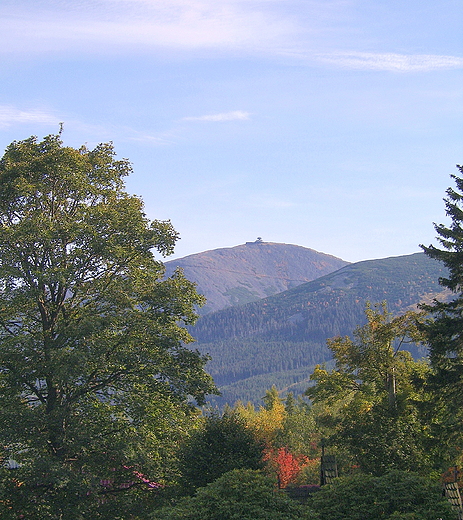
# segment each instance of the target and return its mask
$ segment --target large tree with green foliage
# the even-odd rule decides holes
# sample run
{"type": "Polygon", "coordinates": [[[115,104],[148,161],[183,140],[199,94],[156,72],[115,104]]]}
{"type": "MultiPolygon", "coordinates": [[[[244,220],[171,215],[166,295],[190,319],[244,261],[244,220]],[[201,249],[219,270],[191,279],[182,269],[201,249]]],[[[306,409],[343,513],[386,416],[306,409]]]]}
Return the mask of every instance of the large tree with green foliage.
{"type": "Polygon", "coordinates": [[[17,470],[2,468],[1,518],[57,518],[127,518],[168,475],[170,452],[190,411],[189,396],[202,403],[206,394],[215,390],[211,379],[203,370],[206,358],[184,346],[192,340],[185,327],[195,321],[194,306],[203,300],[180,272],[165,280],[163,264],[154,257],[153,250],[167,256],[172,250],[178,235],[168,220],[150,222],[144,214],[142,200],[125,192],[124,177],[132,171],[128,160],[116,160],[112,144],[102,144],[93,149],[65,147],[59,136],[51,135],[40,142],[34,137],[9,145],[0,163],[0,456],[17,470]]]}
{"type": "Polygon", "coordinates": [[[441,439],[441,458],[449,464],[461,463],[462,459],[461,448],[462,436],[461,429],[463,394],[463,166],[457,165],[460,175],[451,175],[456,187],[447,189],[445,201],[446,213],[450,220],[449,225],[435,224],[441,249],[433,245],[421,247],[428,256],[442,262],[448,270],[448,275],[438,279],[443,288],[443,294],[431,304],[421,306],[431,315],[422,328],[427,336],[431,366],[433,370],[430,380],[430,385],[435,394],[434,417],[432,424],[434,435],[441,439]],[[436,415],[440,417],[439,421],[434,420],[436,415]]]}
{"type": "Polygon", "coordinates": [[[354,331],[353,337],[339,337],[328,340],[328,346],[333,353],[336,365],[330,372],[318,365],[311,378],[316,384],[305,392],[319,409],[327,403],[331,415],[337,409],[336,417],[327,422],[323,412],[318,414],[319,425],[329,426],[327,431],[331,443],[346,448],[363,470],[377,475],[393,468],[405,469],[429,467],[426,426],[421,420],[420,404],[429,397],[423,390],[423,383],[429,370],[425,363],[414,361],[410,353],[402,347],[408,342],[416,342],[423,339],[417,326],[420,316],[412,311],[394,318],[387,310],[386,305],[366,306],[367,323],[354,331]]]}

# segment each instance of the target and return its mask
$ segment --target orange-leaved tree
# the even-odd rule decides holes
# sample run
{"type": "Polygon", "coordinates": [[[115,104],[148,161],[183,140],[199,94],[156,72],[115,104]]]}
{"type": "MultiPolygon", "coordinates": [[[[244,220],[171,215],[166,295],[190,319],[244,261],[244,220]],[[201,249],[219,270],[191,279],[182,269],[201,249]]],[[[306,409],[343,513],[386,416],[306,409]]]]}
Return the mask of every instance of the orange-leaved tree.
{"type": "Polygon", "coordinates": [[[278,484],[279,488],[285,488],[288,484],[295,483],[301,471],[309,462],[308,456],[302,455],[295,456],[285,447],[281,447],[276,449],[271,448],[265,451],[264,460],[268,461],[268,468],[277,474],[278,484]]]}

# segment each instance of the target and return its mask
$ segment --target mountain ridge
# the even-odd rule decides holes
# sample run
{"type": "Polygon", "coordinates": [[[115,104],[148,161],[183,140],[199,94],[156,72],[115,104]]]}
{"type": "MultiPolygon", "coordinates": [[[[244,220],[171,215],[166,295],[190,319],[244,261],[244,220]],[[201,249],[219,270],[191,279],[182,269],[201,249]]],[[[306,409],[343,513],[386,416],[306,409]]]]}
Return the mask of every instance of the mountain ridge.
{"type": "Polygon", "coordinates": [[[290,244],[267,242],[258,239],[254,242],[249,242],[228,248],[222,248],[210,250],[165,262],[167,276],[171,275],[177,267],[181,268],[187,278],[197,284],[198,292],[205,295],[207,300],[206,306],[198,311],[202,315],[228,307],[248,303],[283,291],[337,270],[349,263],[334,256],[301,246],[290,244]]]}

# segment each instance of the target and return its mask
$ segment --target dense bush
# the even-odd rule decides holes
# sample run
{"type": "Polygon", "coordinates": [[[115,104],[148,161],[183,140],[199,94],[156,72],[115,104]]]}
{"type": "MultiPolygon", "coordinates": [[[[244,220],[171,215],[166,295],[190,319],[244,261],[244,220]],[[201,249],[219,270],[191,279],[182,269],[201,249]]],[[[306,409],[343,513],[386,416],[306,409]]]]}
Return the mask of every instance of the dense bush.
{"type": "Polygon", "coordinates": [[[454,520],[455,516],[447,499],[442,496],[442,489],[436,482],[413,473],[409,473],[398,471],[393,471],[380,477],[362,474],[336,479],[334,483],[323,487],[321,491],[313,495],[311,505],[318,515],[319,520],[433,520],[439,519],[446,520],[454,520]]]}
{"type": "Polygon", "coordinates": [[[309,520],[313,519],[307,508],[287,497],[284,493],[276,491],[274,481],[257,471],[245,469],[230,471],[205,487],[199,489],[194,497],[187,497],[180,500],[175,507],[165,508],[156,512],[151,516],[150,520],[309,520]]]}

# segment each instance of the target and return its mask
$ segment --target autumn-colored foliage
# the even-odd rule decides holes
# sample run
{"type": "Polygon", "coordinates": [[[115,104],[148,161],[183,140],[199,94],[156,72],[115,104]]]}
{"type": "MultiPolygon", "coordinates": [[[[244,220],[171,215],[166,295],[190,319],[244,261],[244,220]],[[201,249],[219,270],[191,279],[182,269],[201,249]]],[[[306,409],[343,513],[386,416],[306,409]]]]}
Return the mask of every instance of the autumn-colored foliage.
{"type": "Polygon", "coordinates": [[[309,463],[309,459],[304,455],[295,456],[285,447],[281,447],[277,449],[270,448],[265,451],[264,460],[268,461],[268,468],[276,472],[278,480],[278,484],[280,488],[284,488],[291,483],[295,483],[296,480],[303,467],[309,463]]]}
{"type": "Polygon", "coordinates": [[[235,407],[236,413],[245,420],[250,430],[253,431],[257,438],[264,442],[268,446],[273,445],[278,435],[283,429],[283,425],[285,417],[285,406],[279,399],[267,407],[261,407],[256,411],[253,405],[249,404],[246,406],[239,404],[235,407]]]}

